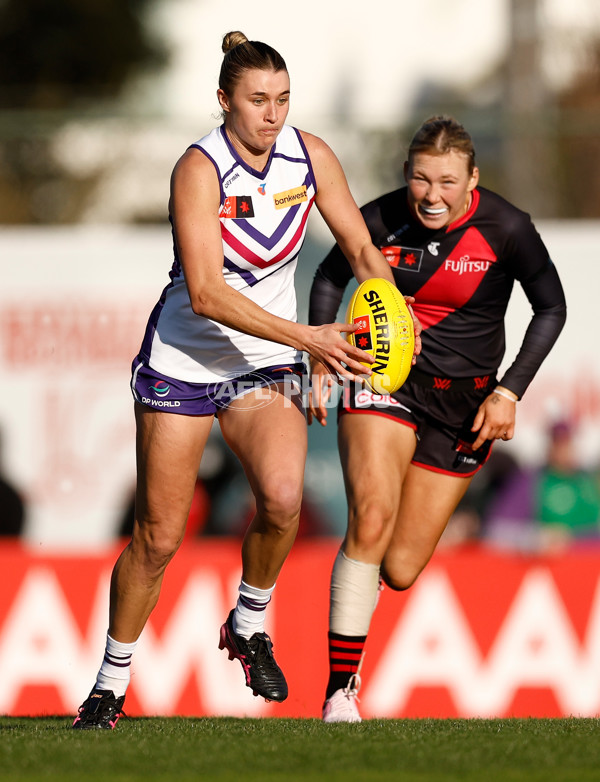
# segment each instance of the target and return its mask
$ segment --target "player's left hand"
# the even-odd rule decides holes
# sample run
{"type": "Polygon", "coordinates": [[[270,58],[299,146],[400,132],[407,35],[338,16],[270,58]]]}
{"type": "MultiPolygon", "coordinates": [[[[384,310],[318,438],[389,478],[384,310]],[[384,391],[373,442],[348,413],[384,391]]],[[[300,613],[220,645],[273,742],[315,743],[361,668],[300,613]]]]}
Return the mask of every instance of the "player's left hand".
{"type": "Polygon", "coordinates": [[[487,440],[500,439],[507,441],[511,439],[514,435],[516,415],[516,398],[514,402],[498,394],[492,392],[481,404],[476,415],[471,431],[479,433],[472,446],[475,451],[487,440]]]}

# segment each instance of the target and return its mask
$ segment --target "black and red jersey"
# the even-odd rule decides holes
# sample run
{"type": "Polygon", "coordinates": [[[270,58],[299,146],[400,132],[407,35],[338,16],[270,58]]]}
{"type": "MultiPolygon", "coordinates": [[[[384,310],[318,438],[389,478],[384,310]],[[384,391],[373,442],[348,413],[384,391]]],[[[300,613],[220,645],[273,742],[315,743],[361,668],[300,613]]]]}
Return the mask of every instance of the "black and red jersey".
{"type": "MultiPolygon", "coordinates": [[[[489,190],[478,188],[473,191],[471,204],[466,214],[445,228],[434,230],[424,227],[410,211],[405,187],[379,197],[361,209],[373,241],[390,263],[397,286],[402,294],[415,296],[414,310],[423,327],[422,352],[415,365],[422,371],[435,376],[455,378],[495,375],[505,353],[504,318],[515,280],[520,283],[533,309],[533,315],[517,357],[500,382],[521,397],[560,333],[566,317],[566,304],[560,280],[543,242],[527,214],[489,190]]],[[[349,264],[337,244],[317,269],[311,292],[309,320],[312,325],[334,321],[345,289],[353,274],[349,264]]]]}

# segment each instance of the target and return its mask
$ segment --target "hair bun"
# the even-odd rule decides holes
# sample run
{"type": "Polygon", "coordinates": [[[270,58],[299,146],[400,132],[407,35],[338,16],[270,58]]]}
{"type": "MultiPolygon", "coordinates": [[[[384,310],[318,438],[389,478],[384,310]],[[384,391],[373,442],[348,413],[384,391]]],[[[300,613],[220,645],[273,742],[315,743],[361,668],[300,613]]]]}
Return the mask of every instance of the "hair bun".
{"type": "Polygon", "coordinates": [[[226,34],[223,38],[222,46],[222,50],[225,54],[230,51],[237,46],[244,43],[248,41],[247,37],[243,33],[239,31],[231,31],[226,34]]]}

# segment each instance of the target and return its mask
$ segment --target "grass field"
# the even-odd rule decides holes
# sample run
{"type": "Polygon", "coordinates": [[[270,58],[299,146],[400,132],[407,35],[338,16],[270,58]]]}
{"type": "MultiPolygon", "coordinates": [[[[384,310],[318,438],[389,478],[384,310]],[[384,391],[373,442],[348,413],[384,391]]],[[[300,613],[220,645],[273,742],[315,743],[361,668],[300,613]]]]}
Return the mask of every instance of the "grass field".
{"type": "Polygon", "coordinates": [[[371,781],[428,782],[459,780],[463,782],[510,782],[525,780],[533,782],[583,782],[600,779],[600,721],[596,719],[422,720],[370,720],[355,725],[326,725],[317,720],[208,718],[166,718],[122,719],[115,731],[82,732],[70,730],[70,718],[9,718],[0,718],[0,779],[4,782],[58,780],[65,782],[102,782],[217,780],[221,782],[294,782],[298,780],[337,782],[371,781]]]}

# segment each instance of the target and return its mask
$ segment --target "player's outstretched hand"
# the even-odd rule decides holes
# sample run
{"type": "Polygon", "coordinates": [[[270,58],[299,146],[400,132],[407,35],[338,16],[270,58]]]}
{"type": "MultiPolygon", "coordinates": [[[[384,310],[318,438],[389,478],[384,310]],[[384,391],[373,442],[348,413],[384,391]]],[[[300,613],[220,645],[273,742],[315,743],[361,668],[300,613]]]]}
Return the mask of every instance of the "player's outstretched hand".
{"type": "Polygon", "coordinates": [[[370,354],[352,345],[343,338],[343,333],[352,333],[358,329],[358,324],[334,323],[311,327],[311,343],[305,348],[314,361],[324,364],[330,374],[341,384],[344,379],[353,381],[362,375],[370,375],[371,371],[369,367],[375,360],[370,354]]]}
{"type": "Polygon", "coordinates": [[[372,373],[367,365],[373,363],[374,359],[370,354],[353,346],[342,337],[343,333],[351,333],[360,327],[356,324],[345,324],[335,323],[313,328],[314,345],[309,349],[312,378],[312,384],[307,411],[307,420],[310,425],[315,418],[323,427],[327,425],[327,408],[332,396],[333,388],[343,383],[344,379],[354,381],[372,373]]]}

